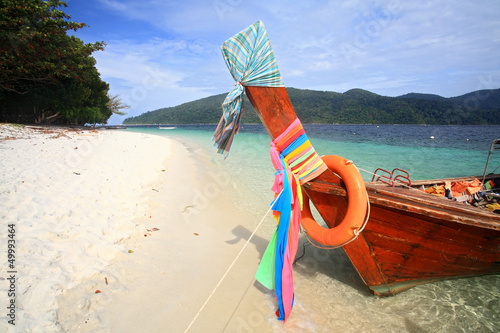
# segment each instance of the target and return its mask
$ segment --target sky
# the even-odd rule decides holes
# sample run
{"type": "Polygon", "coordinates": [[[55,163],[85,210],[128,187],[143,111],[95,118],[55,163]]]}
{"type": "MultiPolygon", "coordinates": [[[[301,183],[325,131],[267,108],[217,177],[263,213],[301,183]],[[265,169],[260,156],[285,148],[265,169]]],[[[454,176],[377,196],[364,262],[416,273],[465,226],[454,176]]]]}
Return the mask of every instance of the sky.
{"type": "Polygon", "coordinates": [[[221,55],[220,47],[224,41],[259,20],[265,25],[286,87],[342,92],[358,87],[385,96],[399,96],[411,92],[437,94],[446,97],[452,97],[478,90],[500,88],[500,0],[435,0],[407,1],[401,0],[373,1],[351,0],[324,1],[304,0],[300,1],[268,0],[188,0],[180,1],[158,0],[66,0],[68,8],[61,8],[76,22],[83,22],[89,26],[72,33],[87,43],[103,41],[107,44],[105,50],[93,53],[102,79],[110,84],[110,93],[119,96],[130,108],[125,116],[114,115],[108,120],[108,124],[118,124],[128,117],[230,91],[234,83],[221,55]]]}

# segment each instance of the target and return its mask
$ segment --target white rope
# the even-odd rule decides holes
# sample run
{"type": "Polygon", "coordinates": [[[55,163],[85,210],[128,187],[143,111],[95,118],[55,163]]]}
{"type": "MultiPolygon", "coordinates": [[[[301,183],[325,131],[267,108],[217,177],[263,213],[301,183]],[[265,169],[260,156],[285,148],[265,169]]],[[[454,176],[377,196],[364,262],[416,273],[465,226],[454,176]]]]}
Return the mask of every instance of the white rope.
{"type": "Polygon", "coordinates": [[[268,210],[261,220],[240,251],[226,271],[213,290],[205,302],[195,316],[187,328],[186,327],[185,333],[189,331],[189,330],[214,294],[236,262],[259,228],[271,210],[274,203],[281,194],[283,192],[280,192],[273,201],[270,206],[268,210]]]}
{"type": "MultiPolygon", "coordinates": [[[[210,300],[229,272],[232,268],[261,225],[271,210],[274,202],[278,199],[282,192],[281,191],[271,204],[270,207],[253,232],[244,245],[215,287],[209,296],[188,326],[185,331],[187,333],[210,300]]],[[[313,243],[306,232],[306,235],[310,243],[315,246],[324,249],[332,249],[343,246],[351,242],[356,239],[361,232],[365,227],[367,223],[370,214],[370,207],[369,200],[367,200],[368,204],[366,220],[360,229],[354,232],[355,236],[350,240],[343,244],[335,247],[322,247],[318,245],[313,243]]],[[[358,169],[366,172],[372,174],[374,174],[370,172],[357,167],[358,169]]],[[[353,164],[352,160],[347,162],[350,164],[353,164]]]]}

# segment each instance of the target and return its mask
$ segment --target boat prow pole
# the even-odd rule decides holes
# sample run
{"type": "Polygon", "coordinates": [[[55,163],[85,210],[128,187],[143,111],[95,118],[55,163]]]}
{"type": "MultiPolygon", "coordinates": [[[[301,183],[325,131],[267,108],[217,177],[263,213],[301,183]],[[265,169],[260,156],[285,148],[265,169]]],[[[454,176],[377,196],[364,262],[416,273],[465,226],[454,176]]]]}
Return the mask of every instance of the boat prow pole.
{"type": "MultiPolygon", "coordinates": [[[[289,127],[297,117],[285,87],[267,87],[245,86],[245,92],[271,139],[273,140],[289,127]]],[[[345,197],[335,196],[317,192],[309,191],[306,183],[302,187],[317,209],[321,216],[329,227],[333,228],[341,222],[347,210],[347,201],[345,197]]],[[[339,189],[343,190],[341,179],[331,171],[327,169],[313,180],[314,182],[336,184],[339,189]]]]}
{"type": "Polygon", "coordinates": [[[285,87],[261,87],[247,86],[244,91],[272,140],[279,136],[284,131],[288,128],[297,117],[285,87]]]}

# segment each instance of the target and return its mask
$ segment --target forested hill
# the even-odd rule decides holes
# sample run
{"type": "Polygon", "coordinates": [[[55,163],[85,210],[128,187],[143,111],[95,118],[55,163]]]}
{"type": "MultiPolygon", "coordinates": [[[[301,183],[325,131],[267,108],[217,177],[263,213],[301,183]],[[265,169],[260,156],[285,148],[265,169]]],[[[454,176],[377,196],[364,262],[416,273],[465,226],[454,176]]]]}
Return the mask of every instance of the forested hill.
{"type": "MultiPolygon", "coordinates": [[[[500,124],[500,89],[486,90],[477,91],[457,97],[447,98],[436,95],[412,93],[396,97],[389,97],[378,95],[362,89],[353,89],[343,93],[287,88],[290,99],[298,116],[303,123],[374,124],[417,124],[440,125],[466,125],[481,124],[496,125],[500,124]]],[[[197,124],[218,123],[222,113],[221,105],[227,94],[220,94],[179,105],[174,107],[164,108],[142,114],[136,117],[127,118],[123,124],[197,124]]],[[[242,119],[242,123],[256,123],[260,122],[250,103],[245,95],[244,107],[245,113],[242,119]]]]}

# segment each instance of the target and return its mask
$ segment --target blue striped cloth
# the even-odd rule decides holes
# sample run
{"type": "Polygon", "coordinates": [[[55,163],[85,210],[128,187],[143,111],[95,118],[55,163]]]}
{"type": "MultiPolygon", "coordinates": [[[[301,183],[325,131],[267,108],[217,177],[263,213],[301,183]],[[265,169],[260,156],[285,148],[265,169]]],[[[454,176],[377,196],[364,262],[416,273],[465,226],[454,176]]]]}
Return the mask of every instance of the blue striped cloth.
{"type": "Polygon", "coordinates": [[[229,152],[234,136],[238,131],[240,126],[241,117],[243,113],[243,100],[244,86],[266,86],[283,87],[284,84],[276,62],[274,54],[263,23],[259,21],[224,42],[221,48],[224,59],[229,70],[236,83],[233,89],[229,92],[222,105],[223,113],[213,137],[214,144],[217,148],[218,152],[227,156],[229,152]]]}

